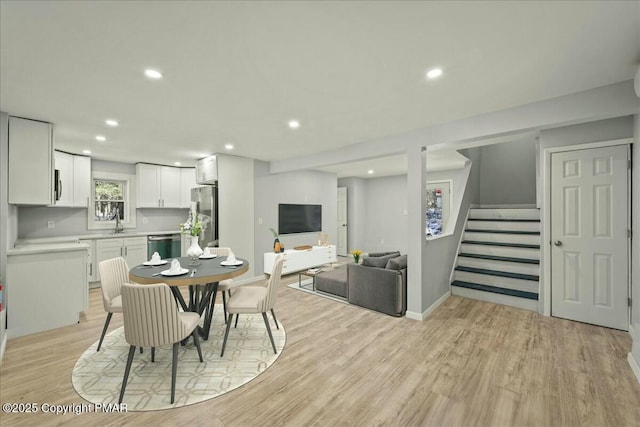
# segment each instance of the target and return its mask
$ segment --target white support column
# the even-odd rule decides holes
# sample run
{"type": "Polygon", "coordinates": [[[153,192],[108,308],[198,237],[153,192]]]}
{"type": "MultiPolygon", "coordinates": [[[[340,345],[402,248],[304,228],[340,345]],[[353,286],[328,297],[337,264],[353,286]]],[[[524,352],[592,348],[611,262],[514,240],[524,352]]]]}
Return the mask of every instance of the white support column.
{"type": "Polygon", "coordinates": [[[407,284],[407,317],[416,320],[423,320],[422,314],[426,308],[424,304],[423,273],[423,255],[425,247],[426,177],[426,150],[422,145],[417,144],[408,149],[408,186],[407,190],[408,198],[407,204],[408,208],[408,261],[407,284]]]}

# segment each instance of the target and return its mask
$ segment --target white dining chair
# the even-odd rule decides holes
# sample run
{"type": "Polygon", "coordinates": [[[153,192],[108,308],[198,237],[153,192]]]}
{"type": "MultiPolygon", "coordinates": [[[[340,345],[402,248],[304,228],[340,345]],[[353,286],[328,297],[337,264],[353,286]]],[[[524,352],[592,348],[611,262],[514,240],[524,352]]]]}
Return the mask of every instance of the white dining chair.
{"type": "Polygon", "coordinates": [[[122,403],[125,390],[136,347],[152,347],[152,358],[155,348],[165,345],[173,344],[172,367],[171,401],[173,405],[175,398],[175,388],[178,358],[178,351],[180,342],[191,335],[198,352],[200,363],[203,359],[197,329],[200,319],[199,313],[179,311],[178,306],[168,285],[163,283],[148,285],[143,285],[124,283],[122,287],[122,296],[125,338],[130,347],[119,399],[119,403],[122,403]]]}
{"type": "Polygon", "coordinates": [[[128,282],[128,275],[129,269],[125,259],[121,257],[101,261],[98,266],[100,275],[104,309],[107,313],[107,317],[104,325],[97,349],[99,352],[112,317],[113,313],[122,313],[122,309],[121,288],[122,284],[128,282]]]}
{"type": "MultiPolygon", "coordinates": [[[[218,291],[222,293],[223,302],[224,318],[226,324],[227,316],[227,309],[226,311],[227,300],[231,295],[231,289],[240,285],[233,282],[233,279],[226,279],[218,282],[218,291]]],[[[216,255],[219,257],[226,257],[230,254],[231,250],[229,247],[209,247],[209,252],[216,255]]]]}
{"type": "Polygon", "coordinates": [[[266,313],[270,310],[274,318],[274,322],[278,325],[273,308],[276,300],[277,291],[280,283],[284,257],[280,254],[276,259],[271,274],[266,282],[265,286],[248,285],[237,287],[227,302],[228,318],[221,353],[221,357],[223,357],[234,313],[236,317],[236,323],[239,314],[254,314],[261,313],[275,354],[277,354],[276,348],[268,318],[266,313]]]}

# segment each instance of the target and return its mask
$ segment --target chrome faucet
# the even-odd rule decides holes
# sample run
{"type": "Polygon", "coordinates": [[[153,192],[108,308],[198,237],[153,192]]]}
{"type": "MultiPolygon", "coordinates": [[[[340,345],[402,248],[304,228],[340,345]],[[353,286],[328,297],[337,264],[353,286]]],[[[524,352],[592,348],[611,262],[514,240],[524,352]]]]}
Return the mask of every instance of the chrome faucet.
{"type": "Polygon", "coordinates": [[[124,232],[124,228],[120,220],[119,211],[117,211],[116,216],[116,220],[114,233],[122,233],[124,232]]]}

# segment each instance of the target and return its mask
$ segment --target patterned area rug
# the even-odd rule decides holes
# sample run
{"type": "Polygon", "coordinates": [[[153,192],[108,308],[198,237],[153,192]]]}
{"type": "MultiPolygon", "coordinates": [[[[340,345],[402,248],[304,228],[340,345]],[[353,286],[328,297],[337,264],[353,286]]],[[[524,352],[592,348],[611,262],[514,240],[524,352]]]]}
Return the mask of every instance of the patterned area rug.
{"type": "MultiPolygon", "coordinates": [[[[274,363],[284,348],[286,335],[283,325],[279,323],[280,329],[276,329],[270,314],[269,319],[278,354],[274,353],[261,315],[240,315],[237,328],[230,329],[224,358],[220,358],[225,326],[221,309],[216,308],[208,341],[200,340],[204,360],[201,364],[192,338],[185,347],[180,345],[174,405],[170,403],[172,354],[172,346],[156,348],[155,362],[151,364],[151,349],[145,348],[143,354],[136,350],[123,400],[129,411],[143,411],[164,409],[193,404],[212,398],[233,390],[257,377],[274,363]]],[[[93,403],[117,403],[127,360],[129,345],[125,340],[123,326],[105,337],[100,352],[96,351],[98,340],[76,362],[72,375],[73,386],[81,397],[93,403]]]]}

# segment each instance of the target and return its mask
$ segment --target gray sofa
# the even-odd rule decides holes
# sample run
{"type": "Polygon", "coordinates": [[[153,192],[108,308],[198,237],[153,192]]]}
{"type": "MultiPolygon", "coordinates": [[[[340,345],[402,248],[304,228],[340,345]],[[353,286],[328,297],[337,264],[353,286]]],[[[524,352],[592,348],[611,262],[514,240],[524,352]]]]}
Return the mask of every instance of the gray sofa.
{"type": "Polygon", "coordinates": [[[347,302],[394,316],[403,316],[406,311],[406,293],[407,255],[402,255],[398,252],[372,253],[363,257],[362,264],[347,264],[347,302]]]}

